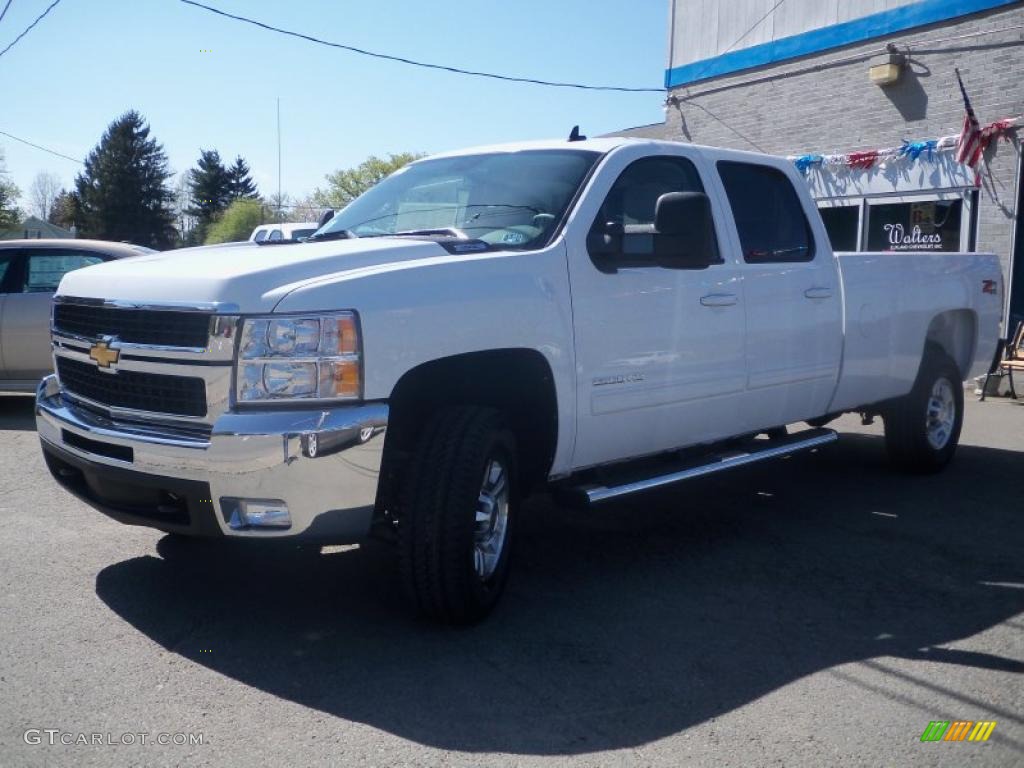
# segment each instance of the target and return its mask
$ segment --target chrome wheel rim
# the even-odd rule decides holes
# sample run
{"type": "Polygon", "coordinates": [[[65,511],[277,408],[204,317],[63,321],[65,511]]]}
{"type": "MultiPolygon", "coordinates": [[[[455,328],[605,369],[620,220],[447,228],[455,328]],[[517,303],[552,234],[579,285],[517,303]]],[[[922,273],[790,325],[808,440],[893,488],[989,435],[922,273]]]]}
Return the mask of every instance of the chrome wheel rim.
{"type": "Polygon", "coordinates": [[[474,547],[473,559],[475,571],[480,579],[484,581],[492,577],[496,570],[507,538],[509,501],[509,490],[508,473],[502,462],[496,459],[491,459],[486,466],[475,512],[474,547]]]}
{"type": "Polygon", "coordinates": [[[927,404],[927,423],[926,432],[929,445],[935,450],[942,450],[948,443],[951,437],[956,417],[956,403],[952,384],[945,378],[939,378],[934,384],[927,404]]]}

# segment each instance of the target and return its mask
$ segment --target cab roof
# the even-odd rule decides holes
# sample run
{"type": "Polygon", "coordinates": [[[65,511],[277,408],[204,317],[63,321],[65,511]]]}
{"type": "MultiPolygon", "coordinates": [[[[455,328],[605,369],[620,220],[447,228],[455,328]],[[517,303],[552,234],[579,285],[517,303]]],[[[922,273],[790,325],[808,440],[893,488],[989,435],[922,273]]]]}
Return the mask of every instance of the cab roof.
{"type": "Polygon", "coordinates": [[[643,138],[619,137],[595,137],[594,138],[571,142],[566,139],[551,139],[484,145],[434,154],[415,162],[437,158],[490,153],[509,153],[532,150],[551,150],[562,149],[595,151],[604,154],[623,146],[677,147],[683,145],[714,154],[716,158],[734,156],[738,159],[764,158],[774,156],[759,153],[672,141],[643,138]]]}

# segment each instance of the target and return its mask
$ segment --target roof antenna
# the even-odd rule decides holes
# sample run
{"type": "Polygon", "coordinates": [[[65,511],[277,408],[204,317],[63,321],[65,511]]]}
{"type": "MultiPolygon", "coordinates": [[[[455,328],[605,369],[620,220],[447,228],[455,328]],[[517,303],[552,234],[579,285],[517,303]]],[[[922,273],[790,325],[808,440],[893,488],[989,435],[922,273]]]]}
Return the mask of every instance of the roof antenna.
{"type": "Polygon", "coordinates": [[[579,125],[575,125],[572,129],[569,136],[568,141],[571,142],[582,141],[587,139],[586,135],[581,135],[579,131],[579,125]]]}

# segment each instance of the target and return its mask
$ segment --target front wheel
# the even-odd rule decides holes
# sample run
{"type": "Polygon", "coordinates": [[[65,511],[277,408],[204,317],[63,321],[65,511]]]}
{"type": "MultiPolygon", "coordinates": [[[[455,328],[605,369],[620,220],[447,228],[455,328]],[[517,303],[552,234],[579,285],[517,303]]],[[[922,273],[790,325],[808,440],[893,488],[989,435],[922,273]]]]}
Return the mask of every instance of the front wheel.
{"type": "Polygon", "coordinates": [[[517,473],[515,440],[499,412],[488,408],[456,407],[435,414],[423,431],[403,485],[398,520],[398,542],[400,570],[405,589],[419,614],[451,624],[469,624],[486,617],[500,597],[508,576],[510,551],[517,518],[517,473]]]}
{"type": "Polygon", "coordinates": [[[899,466],[912,472],[931,473],[941,471],[954,456],[962,427],[964,403],[963,390],[957,365],[942,349],[929,346],[912,391],[884,414],[886,445],[891,459],[899,466]]]}

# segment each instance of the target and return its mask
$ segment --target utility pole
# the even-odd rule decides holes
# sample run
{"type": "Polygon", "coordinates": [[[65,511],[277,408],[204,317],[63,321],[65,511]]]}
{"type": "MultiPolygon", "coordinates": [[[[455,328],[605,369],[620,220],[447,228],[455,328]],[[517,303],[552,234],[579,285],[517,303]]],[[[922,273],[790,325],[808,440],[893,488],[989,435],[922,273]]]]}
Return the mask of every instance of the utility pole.
{"type": "Polygon", "coordinates": [[[278,219],[281,220],[281,207],[282,203],[281,190],[281,143],[280,120],[280,97],[277,97],[277,128],[278,162],[278,195],[277,197],[278,219]]]}

